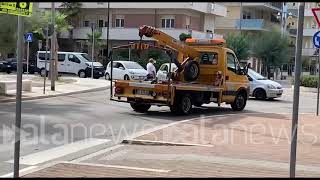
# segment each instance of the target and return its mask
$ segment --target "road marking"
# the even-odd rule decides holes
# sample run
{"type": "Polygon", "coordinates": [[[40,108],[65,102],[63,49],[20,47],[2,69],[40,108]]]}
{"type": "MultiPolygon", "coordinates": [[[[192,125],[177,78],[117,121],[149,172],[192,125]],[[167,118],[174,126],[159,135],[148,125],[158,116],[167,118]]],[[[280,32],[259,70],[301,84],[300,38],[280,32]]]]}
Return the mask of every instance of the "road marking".
{"type": "MultiPolygon", "coordinates": [[[[107,139],[105,139],[88,138],[83,140],[71,143],[53,148],[39,152],[20,157],[20,164],[29,165],[34,165],[38,164],[58,158],[77,152],[81,150],[85,149],[102,144],[109,142],[111,141],[107,139]]],[[[9,160],[8,163],[13,163],[13,160],[9,160]]]]}
{"type": "Polygon", "coordinates": [[[65,162],[61,162],[67,164],[83,165],[92,166],[101,167],[116,168],[123,169],[138,170],[142,171],[159,172],[166,173],[170,172],[170,170],[158,169],[144,168],[128,166],[114,165],[97,164],[89,163],[79,163],[65,162]]]}
{"type": "MultiPolygon", "coordinates": [[[[19,170],[19,174],[30,170],[35,168],[39,166],[32,166],[19,170]]],[[[0,176],[0,178],[13,177],[13,172],[0,176]]]]}
{"type": "Polygon", "coordinates": [[[101,150],[97,152],[87,155],[71,161],[69,162],[73,162],[76,163],[90,159],[94,157],[110,151],[117,149],[124,146],[125,145],[115,145],[117,146],[113,146],[109,148],[101,150]]]}

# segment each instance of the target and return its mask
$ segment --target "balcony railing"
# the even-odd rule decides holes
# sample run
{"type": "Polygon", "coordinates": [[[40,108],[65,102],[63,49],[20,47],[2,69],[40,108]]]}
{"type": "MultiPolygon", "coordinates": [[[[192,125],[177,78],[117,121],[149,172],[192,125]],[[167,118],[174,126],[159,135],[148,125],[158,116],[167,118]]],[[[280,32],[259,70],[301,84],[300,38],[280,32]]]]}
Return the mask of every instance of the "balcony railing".
{"type": "MultiPolygon", "coordinates": [[[[140,38],[138,35],[138,28],[110,28],[109,31],[109,39],[114,40],[139,40],[140,38]]],[[[80,27],[82,28],[77,28],[73,29],[72,38],[75,39],[88,39],[88,38],[87,34],[91,34],[91,28],[89,27],[80,27]]],[[[179,35],[182,33],[188,33],[190,32],[186,29],[160,29],[164,32],[176,39],[179,39],[179,35]]],[[[210,34],[203,32],[193,30],[192,33],[192,37],[202,39],[206,39],[210,38],[210,34]]],[[[104,27],[99,29],[100,32],[102,32],[102,39],[107,39],[107,29],[108,28],[104,27]]],[[[68,32],[64,32],[62,37],[61,35],[60,38],[69,38],[69,36],[68,32]]],[[[222,38],[222,35],[217,34],[213,34],[212,38],[222,38]]],[[[145,40],[150,40],[152,39],[148,38],[144,37],[145,40]]]]}
{"type": "Polygon", "coordinates": [[[243,20],[237,19],[228,19],[218,18],[215,24],[217,29],[240,29],[240,28],[244,30],[268,30],[272,28],[273,26],[277,26],[277,24],[267,21],[263,19],[241,19],[243,20]]]}

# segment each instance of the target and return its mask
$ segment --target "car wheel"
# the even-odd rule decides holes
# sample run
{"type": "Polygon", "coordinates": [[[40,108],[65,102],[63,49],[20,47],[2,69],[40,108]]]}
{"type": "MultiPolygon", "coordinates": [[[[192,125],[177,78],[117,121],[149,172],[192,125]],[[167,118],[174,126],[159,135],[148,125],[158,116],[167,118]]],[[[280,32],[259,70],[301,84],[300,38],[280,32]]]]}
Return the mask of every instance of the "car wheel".
{"type": "Polygon", "coordinates": [[[125,75],[124,78],[124,80],[130,80],[130,77],[127,75],[125,75]]]}
{"type": "Polygon", "coordinates": [[[111,80],[109,73],[106,73],[105,76],[106,81],[107,80],[111,80]]]}
{"type": "Polygon", "coordinates": [[[255,89],[254,96],[255,98],[261,100],[265,100],[266,98],[266,94],[265,90],[261,89],[257,89],[256,91],[255,89]]]}
{"type": "Polygon", "coordinates": [[[247,97],[245,93],[238,93],[235,98],[234,102],[231,105],[232,109],[235,111],[241,111],[245,108],[247,99],[247,97]]]}
{"type": "Polygon", "coordinates": [[[80,70],[78,73],[78,76],[81,78],[86,78],[86,74],[84,70],[80,70]]]}
{"type": "Polygon", "coordinates": [[[48,74],[48,70],[47,72],[43,67],[40,71],[40,76],[42,77],[46,76],[46,78],[48,74]]]}
{"type": "Polygon", "coordinates": [[[135,110],[134,111],[138,112],[143,113],[147,112],[151,106],[150,104],[132,103],[134,102],[130,103],[131,107],[135,110]]]}

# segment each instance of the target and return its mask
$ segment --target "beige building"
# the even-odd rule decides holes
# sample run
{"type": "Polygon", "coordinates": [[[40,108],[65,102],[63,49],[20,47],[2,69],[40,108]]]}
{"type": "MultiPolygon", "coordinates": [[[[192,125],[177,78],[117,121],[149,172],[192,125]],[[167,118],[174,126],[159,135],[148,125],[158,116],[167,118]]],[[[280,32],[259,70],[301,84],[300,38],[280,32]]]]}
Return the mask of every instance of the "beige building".
{"type": "MultiPolygon", "coordinates": [[[[102,39],[107,40],[107,28],[109,25],[109,37],[111,45],[112,46],[139,40],[138,29],[141,25],[150,25],[159,28],[173,37],[178,39],[181,33],[191,33],[194,38],[206,38],[223,37],[220,35],[215,33],[215,22],[217,17],[225,17],[227,13],[227,10],[225,6],[214,3],[192,3],[188,2],[174,3],[130,3],[122,3],[110,2],[110,21],[108,25],[108,3],[81,3],[83,4],[81,12],[73,21],[75,26],[71,33],[67,32],[62,33],[60,37],[67,51],[71,46],[73,50],[81,51],[85,49],[89,49],[82,40],[87,40],[87,34],[91,33],[91,24],[94,23],[102,34],[102,39]]],[[[51,9],[51,3],[40,3],[38,7],[45,9],[51,9]]],[[[60,8],[61,3],[55,3],[56,8],[60,8]]]]}

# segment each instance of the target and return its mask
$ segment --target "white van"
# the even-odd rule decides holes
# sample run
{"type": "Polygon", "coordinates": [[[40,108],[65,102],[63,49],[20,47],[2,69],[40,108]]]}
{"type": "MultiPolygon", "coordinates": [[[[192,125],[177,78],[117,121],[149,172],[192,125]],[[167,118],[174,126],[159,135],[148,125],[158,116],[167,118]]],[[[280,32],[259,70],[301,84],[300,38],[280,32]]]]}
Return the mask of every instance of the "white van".
{"type": "MultiPolygon", "coordinates": [[[[91,64],[92,66],[91,58],[86,53],[74,52],[58,52],[58,72],[60,73],[64,73],[75,74],[79,76],[81,78],[91,77],[91,64]]],[[[43,76],[45,75],[45,57],[46,51],[38,51],[37,54],[37,68],[39,69],[39,73],[43,76]]],[[[105,70],[103,66],[100,62],[93,62],[94,70],[94,78],[99,78],[104,76],[104,72],[105,70]]],[[[50,62],[49,64],[50,56],[50,51],[47,51],[47,73],[49,70],[50,62]]]]}

